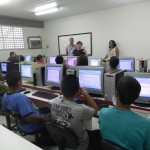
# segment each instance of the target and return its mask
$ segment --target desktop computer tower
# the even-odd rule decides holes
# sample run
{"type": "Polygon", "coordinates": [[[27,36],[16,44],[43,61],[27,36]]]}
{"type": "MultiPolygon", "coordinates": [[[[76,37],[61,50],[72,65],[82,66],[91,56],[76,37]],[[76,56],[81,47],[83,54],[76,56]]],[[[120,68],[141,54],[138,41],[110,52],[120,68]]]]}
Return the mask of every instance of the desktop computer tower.
{"type": "Polygon", "coordinates": [[[139,72],[147,72],[147,68],[148,66],[147,63],[148,65],[148,60],[139,60],[139,72]]]}
{"type": "Polygon", "coordinates": [[[120,78],[124,76],[124,74],[125,70],[123,70],[113,73],[105,73],[104,76],[104,96],[105,100],[112,101],[112,97],[115,96],[115,95],[117,84],[120,78]]]}
{"type": "Polygon", "coordinates": [[[39,66],[40,67],[36,68],[36,80],[37,86],[44,86],[45,84],[45,67],[39,66]]]}

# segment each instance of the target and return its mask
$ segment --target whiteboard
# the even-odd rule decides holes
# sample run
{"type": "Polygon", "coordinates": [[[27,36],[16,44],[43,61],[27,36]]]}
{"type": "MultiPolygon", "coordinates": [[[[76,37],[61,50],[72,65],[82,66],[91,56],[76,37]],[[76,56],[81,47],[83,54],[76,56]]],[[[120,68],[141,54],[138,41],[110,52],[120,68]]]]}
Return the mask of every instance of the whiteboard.
{"type": "Polygon", "coordinates": [[[71,37],[74,38],[74,44],[76,45],[77,42],[80,41],[83,43],[82,49],[85,49],[86,50],[88,55],[92,55],[92,32],[87,32],[89,33],[82,33],[76,34],[64,35],[58,36],[58,43],[59,55],[66,55],[66,48],[69,44],[69,40],[71,37]]]}

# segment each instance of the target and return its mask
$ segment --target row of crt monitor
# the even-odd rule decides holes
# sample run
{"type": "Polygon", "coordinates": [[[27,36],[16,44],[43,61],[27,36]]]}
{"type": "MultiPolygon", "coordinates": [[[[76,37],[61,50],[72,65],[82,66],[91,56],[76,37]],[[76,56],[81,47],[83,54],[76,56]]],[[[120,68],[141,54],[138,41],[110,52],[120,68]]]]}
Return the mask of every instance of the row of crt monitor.
{"type": "MultiPolygon", "coordinates": [[[[80,85],[81,87],[86,89],[89,93],[96,94],[104,95],[104,68],[102,67],[96,67],[84,66],[80,66],[76,68],[76,74],[79,79],[80,85]]],[[[45,66],[45,81],[46,85],[61,87],[60,86],[63,76],[63,65],[49,64],[45,66]]],[[[150,85],[150,74],[148,73],[129,72],[125,72],[125,75],[129,75],[132,76],[138,80],[141,86],[141,90],[140,97],[149,98],[150,98],[150,91],[149,93],[150,85]]],[[[37,63],[35,66],[35,63],[23,63],[21,64],[20,65],[20,69],[23,80],[30,81],[34,80],[33,79],[33,73],[35,72],[37,65],[37,63]]]]}
{"type": "MultiPolygon", "coordinates": [[[[134,73],[135,69],[135,58],[131,57],[127,57],[129,58],[119,58],[119,62],[118,69],[122,70],[133,71],[134,73]]],[[[103,66],[103,62],[102,59],[98,58],[89,58],[88,61],[88,66],[99,67],[103,66]]],[[[77,65],[77,57],[75,56],[67,56],[67,60],[66,60],[68,65],[70,65],[72,67],[76,67],[77,65]]],[[[49,59],[48,63],[51,64],[56,64],[55,59],[57,57],[53,56],[49,56],[51,57],[48,57],[48,61],[49,59]]]]}
{"type": "MultiPolygon", "coordinates": [[[[135,58],[131,57],[126,57],[128,58],[119,58],[119,62],[120,62],[118,66],[118,69],[132,71],[134,72],[135,70],[135,58]]],[[[99,58],[89,58],[88,61],[88,66],[92,66],[97,67],[103,66],[103,60],[99,58]]],[[[76,67],[77,65],[77,57],[75,56],[67,56],[67,60],[66,61],[68,65],[72,67],[76,67]]],[[[46,63],[49,64],[56,64],[55,60],[56,58],[56,56],[51,56],[46,58],[46,63]]],[[[32,60],[32,56],[30,55],[26,55],[25,57],[25,61],[28,62],[30,62],[32,60]]]]}
{"type": "MultiPolygon", "coordinates": [[[[86,89],[87,89],[88,92],[94,94],[98,94],[103,95],[104,93],[104,68],[102,67],[81,66],[80,66],[76,67],[76,74],[79,79],[80,85],[82,87],[86,89]]],[[[33,62],[21,62],[20,65],[20,67],[19,64],[12,65],[9,61],[9,63],[3,62],[1,64],[1,69],[4,69],[5,72],[7,72],[6,64],[9,66],[14,67],[14,69],[10,68],[13,70],[17,70],[18,68],[19,67],[20,69],[21,75],[24,81],[33,82],[33,74],[36,73],[37,68],[42,68],[37,63],[33,62]]],[[[45,74],[44,76],[45,84],[47,85],[60,87],[61,81],[63,77],[63,65],[49,64],[47,64],[45,68],[43,73],[45,74]]],[[[150,98],[150,91],[149,93],[150,85],[150,73],[149,73],[128,72],[124,74],[132,76],[138,80],[141,86],[141,90],[140,97],[149,98],[150,98]]],[[[41,79],[42,77],[44,75],[41,75],[41,79]]]]}

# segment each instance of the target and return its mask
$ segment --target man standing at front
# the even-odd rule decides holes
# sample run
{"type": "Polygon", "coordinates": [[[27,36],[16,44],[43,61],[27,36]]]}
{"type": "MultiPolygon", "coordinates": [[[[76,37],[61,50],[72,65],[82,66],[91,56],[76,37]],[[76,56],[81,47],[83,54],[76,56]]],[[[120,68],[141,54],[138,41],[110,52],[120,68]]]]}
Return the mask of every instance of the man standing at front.
{"type": "Polygon", "coordinates": [[[72,56],[73,49],[74,51],[76,49],[76,45],[74,43],[74,39],[71,37],[69,40],[70,44],[66,47],[66,53],[68,56],[72,56]]]}

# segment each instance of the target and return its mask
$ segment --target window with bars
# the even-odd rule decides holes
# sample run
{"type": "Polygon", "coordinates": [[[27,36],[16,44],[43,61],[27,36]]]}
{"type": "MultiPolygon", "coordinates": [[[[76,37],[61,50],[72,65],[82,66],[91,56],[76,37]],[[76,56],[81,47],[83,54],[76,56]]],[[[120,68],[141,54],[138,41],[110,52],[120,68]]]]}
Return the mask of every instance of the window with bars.
{"type": "Polygon", "coordinates": [[[0,25],[0,50],[5,49],[24,49],[24,42],[23,35],[23,31],[22,27],[20,27],[6,26],[0,25]]]}

